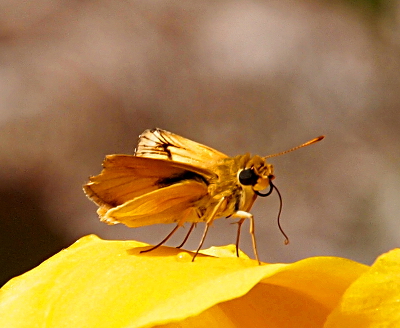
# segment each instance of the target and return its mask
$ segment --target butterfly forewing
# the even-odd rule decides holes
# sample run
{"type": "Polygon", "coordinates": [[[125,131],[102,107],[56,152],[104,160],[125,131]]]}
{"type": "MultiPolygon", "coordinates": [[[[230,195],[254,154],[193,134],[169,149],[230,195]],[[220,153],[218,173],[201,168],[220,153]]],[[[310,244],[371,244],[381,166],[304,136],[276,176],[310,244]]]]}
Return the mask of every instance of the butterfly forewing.
{"type": "Polygon", "coordinates": [[[168,160],[181,163],[189,164],[198,167],[209,169],[213,162],[215,162],[228,156],[214,149],[164,130],[160,129],[153,129],[145,131],[140,135],[137,148],[136,147],[135,155],[139,157],[154,158],[168,160]]]}

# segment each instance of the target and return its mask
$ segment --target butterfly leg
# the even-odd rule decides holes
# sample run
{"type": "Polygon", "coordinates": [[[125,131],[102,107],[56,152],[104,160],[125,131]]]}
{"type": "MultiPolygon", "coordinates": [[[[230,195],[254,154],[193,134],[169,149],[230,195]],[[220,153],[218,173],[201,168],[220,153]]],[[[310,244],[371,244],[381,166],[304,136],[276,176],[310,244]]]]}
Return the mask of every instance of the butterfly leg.
{"type": "MultiPolygon", "coordinates": [[[[178,223],[174,228],[161,242],[154,246],[149,249],[141,251],[139,252],[142,253],[149,252],[159,247],[165,243],[178,229],[179,228],[183,226],[185,222],[187,217],[193,209],[191,208],[189,208],[187,212],[178,223]]],[[[191,226],[191,230],[189,230],[190,233],[192,229],[193,229],[191,226]]],[[[185,239],[187,239],[189,237],[187,236],[185,239]]],[[[187,240],[183,240],[185,241],[187,240]]],[[[183,243],[182,244],[183,246],[183,243]]]]}
{"type": "Polygon", "coordinates": [[[150,252],[151,251],[159,247],[165,243],[177,230],[181,225],[178,223],[175,227],[161,242],[154,246],[149,249],[140,251],[140,253],[150,252]]]}
{"type": "MultiPolygon", "coordinates": [[[[261,263],[259,259],[257,248],[255,234],[255,229],[254,218],[252,214],[248,212],[244,211],[238,211],[231,216],[235,217],[239,217],[240,219],[238,223],[239,227],[236,246],[238,247],[238,243],[240,234],[241,223],[242,224],[246,218],[250,220],[250,232],[252,239],[253,249],[256,259],[260,265],[261,263]]],[[[238,249],[237,247],[237,251],[238,253],[238,249]]]]}
{"type": "Polygon", "coordinates": [[[243,218],[241,219],[237,222],[234,223],[238,224],[238,228],[236,242],[236,254],[238,258],[239,256],[239,244],[241,231],[241,227],[243,223],[246,220],[243,218]]]}
{"type": "Polygon", "coordinates": [[[184,243],[185,244],[194,228],[196,225],[196,223],[192,223],[189,230],[182,243],[178,246],[175,248],[179,248],[183,247],[184,243]]]}
{"type": "Polygon", "coordinates": [[[192,259],[192,261],[193,263],[200,250],[205,240],[208,230],[215,218],[218,211],[224,202],[225,201],[225,197],[222,197],[214,208],[212,212],[206,222],[206,226],[201,240],[196,252],[192,259]]]}

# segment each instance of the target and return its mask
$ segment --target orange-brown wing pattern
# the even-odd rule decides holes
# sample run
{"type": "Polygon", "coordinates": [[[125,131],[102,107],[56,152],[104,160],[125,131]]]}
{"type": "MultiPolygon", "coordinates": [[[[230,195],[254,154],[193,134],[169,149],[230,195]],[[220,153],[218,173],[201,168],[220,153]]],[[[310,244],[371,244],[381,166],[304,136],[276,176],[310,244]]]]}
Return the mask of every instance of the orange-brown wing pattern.
{"type": "Polygon", "coordinates": [[[136,227],[153,224],[189,221],[194,222],[198,221],[199,215],[196,209],[196,203],[201,199],[207,202],[209,184],[215,182],[217,176],[213,169],[213,163],[228,156],[213,149],[161,129],[145,130],[140,137],[135,155],[109,155],[104,159],[102,172],[98,175],[90,178],[89,182],[83,187],[87,196],[99,206],[98,213],[102,221],[110,224],[123,223],[131,227],[136,227]]]}
{"type": "Polygon", "coordinates": [[[214,149],[162,129],[153,129],[144,131],[140,136],[137,147],[134,154],[139,157],[154,158],[168,160],[192,165],[196,167],[207,169],[212,163],[224,158],[227,158],[228,156],[214,149]]]}
{"type": "Polygon", "coordinates": [[[113,208],[104,213],[99,212],[102,221],[111,224],[118,223],[122,223],[130,227],[139,227],[147,225],[178,222],[182,220],[193,222],[199,219],[196,209],[195,203],[200,199],[207,195],[207,186],[203,183],[192,180],[185,180],[183,181],[148,193],[133,199],[119,206],[113,208]]]}
{"type": "Polygon", "coordinates": [[[130,155],[107,155],[103,163],[103,171],[98,175],[90,178],[89,182],[83,186],[84,190],[88,197],[100,206],[111,208],[120,205],[137,197],[150,192],[184,180],[192,180],[199,181],[206,185],[208,179],[212,177],[214,173],[187,165],[164,160],[138,157],[130,155]]]}

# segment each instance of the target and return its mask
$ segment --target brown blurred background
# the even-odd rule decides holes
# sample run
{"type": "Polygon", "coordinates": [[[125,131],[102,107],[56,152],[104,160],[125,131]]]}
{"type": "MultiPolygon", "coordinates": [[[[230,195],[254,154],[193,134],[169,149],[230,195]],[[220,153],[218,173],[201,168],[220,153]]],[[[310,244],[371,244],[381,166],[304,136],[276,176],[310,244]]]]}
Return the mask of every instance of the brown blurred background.
{"type": "MultiPolygon", "coordinates": [[[[107,239],[134,239],[151,243],[159,242],[173,227],[163,225],[132,229],[100,223],[95,212],[96,206],[84,196],[81,187],[88,177],[99,173],[104,155],[115,153],[133,153],[139,133],[147,128],[160,127],[213,147],[232,156],[247,152],[264,155],[282,151],[322,134],[328,136],[322,143],[270,160],[275,165],[276,183],[285,199],[281,223],[292,242],[286,247],[275,223],[279,204],[276,194],[257,201],[253,209],[256,219],[256,231],[261,259],[267,262],[288,262],[319,254],[345,257],[369,264],[381,253],[398,246],[400,237],[400,163],[399,159],[400,99],[400,4],[395,1],[200,1],[78,1],[38,0],[34,2],[0,0],[0,188],[0,285],[12,277],[24,272],[84,235],[93,233],[107,239]]],[[[204,246],[234,243],[236,227],[222,219],[215,221],[204,246]]],[[[247,223],[241,241],[241,248],[253,257],[247,223]]],[[[204,226],[200,225],[187,244],[188,249],[196,248],[204,226]]],[[[182,230],[168,245],[178,245],[186,232],[182,230]]]]}

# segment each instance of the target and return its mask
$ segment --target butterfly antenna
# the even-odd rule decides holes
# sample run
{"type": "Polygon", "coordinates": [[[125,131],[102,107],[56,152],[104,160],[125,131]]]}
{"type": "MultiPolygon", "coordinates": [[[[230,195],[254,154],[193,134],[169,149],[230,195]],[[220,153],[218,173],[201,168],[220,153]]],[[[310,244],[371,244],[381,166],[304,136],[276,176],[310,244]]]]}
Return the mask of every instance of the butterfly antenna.
{"type": "Polygon", "coordinates": [[[285,238],[284,244],[286,245],[289,244],[289,239],[288,237],[281,226],[280,221],[281,211],[282,213],[283,202],[281,194],[276,186],[270,180],[270,185],[271,185],[273,189],[275,189],[279,197],[280,202],[279,213],[278,211],[277,221],[279,229],[280,230],[282,234],[285,238]]]}
{"type": "Polygon", "coordinates": [[[313,139],[307,142],[295,147],[285,151],[278,153],[270,155],[268,155],[262,158],[269,158],[278,156],[291,152],[300,148],[302,148],[310,145],[320,141],[325,138],[323,137],[325,136],[320,136],[318,137],[313,139]]]}

